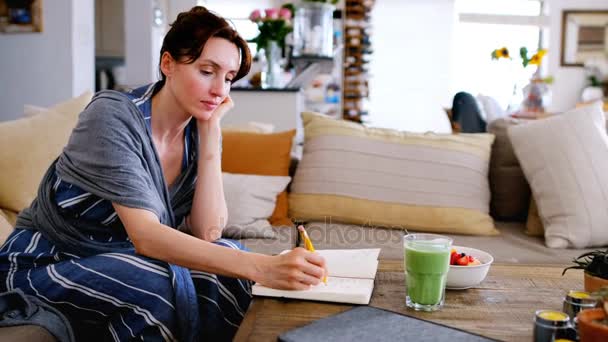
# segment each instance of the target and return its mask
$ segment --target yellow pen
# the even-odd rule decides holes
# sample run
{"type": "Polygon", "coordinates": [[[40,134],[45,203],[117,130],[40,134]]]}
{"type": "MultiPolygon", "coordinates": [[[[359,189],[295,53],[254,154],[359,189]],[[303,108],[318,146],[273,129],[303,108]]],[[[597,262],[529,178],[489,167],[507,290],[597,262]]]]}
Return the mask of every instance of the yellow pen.
{"type": "MultiPolygon", "coordinates": [[[[299,233],[301,238],[304,242],[305,249],[311,252],[315,252],[315,249],[307,233],[302,225],[299,225],[298,228],[299,233]]],[[[323,280],[324,283],[327,284],[327,276],[324,275],[323,280]]]]}

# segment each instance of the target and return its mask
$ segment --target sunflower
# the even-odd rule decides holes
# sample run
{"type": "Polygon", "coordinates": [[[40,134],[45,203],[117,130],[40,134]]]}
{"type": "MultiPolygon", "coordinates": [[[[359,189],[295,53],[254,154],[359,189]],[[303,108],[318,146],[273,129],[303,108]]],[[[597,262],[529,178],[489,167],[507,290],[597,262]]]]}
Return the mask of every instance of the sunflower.
{"type": "Polygon", "coordinates": [[[492,59],[506,58],[510,58],[509,51],[506,47],[501,47],[503,48],[495,49],[492,53],[492,59]]]}
{"type": "Polygon", "coordinates": [[[536,65],[540,65],[542,59],[547,52],[548,51],[544,49],[540,49],[536,54],[531,57],[528,63],[529,64],[536,65]]]}

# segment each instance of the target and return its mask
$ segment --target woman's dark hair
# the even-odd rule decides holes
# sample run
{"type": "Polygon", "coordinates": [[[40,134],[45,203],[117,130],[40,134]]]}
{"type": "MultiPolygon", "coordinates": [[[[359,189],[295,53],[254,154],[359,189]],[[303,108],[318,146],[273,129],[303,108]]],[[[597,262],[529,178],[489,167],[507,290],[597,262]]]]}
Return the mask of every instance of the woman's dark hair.
{"type": "MultiPolygon", "coordinates": [[[[246,42],[230,25],[226,20],[209,11],[205,7],[199,6],[195,6],[189,11],[180,13],[168,32],[164,38],[162,47],[160,53],[161,60],[164,52],[168,52],[176,61],[187,64],[192,63],[198,59],[207,41],[213,37],[223,38],[235,44],[240,52],[240,67],[232,82],[233,83],[245,76],[249,72],[251,65],[251,53],[246,42]]],[[[160,69],[161,80],[164,84],[166,77],[160,69]]]]}

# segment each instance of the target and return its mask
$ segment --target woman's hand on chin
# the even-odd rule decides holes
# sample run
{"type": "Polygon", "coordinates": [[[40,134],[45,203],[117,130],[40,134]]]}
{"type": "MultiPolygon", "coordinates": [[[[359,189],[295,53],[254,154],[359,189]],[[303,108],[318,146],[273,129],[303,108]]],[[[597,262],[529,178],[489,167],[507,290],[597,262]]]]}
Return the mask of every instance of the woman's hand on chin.
{"type": "Polygon", "coordinates": [[[196,115],[193,115],[195,119],[197,119],[199,124],[204,123],[212,123],[219,124],[224,115],[234,107],[234,103],[229,95],[224,98],[224,99],[213,111],[209,117],[206,116],[202,118],[196,115]]]}

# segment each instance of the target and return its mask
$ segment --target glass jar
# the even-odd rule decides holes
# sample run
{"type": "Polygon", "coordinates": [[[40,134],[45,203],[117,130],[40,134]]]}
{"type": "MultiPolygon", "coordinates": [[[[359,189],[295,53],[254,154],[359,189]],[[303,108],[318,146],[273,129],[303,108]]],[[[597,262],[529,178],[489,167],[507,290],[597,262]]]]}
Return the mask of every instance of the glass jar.
{"type": "Polygon", "coordinates": [[[293,56],[298,57],[306,56],[321,57],[333,57],[333,16],[334,6],[330,4],[315,2],[302,2],[296,9],[293,25],[293,37],[294,41],[293,56]]]}

